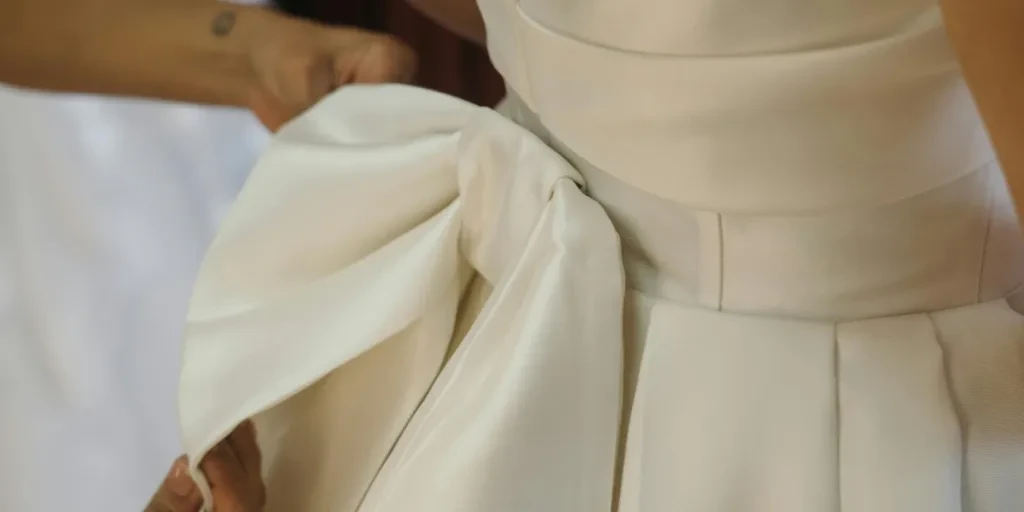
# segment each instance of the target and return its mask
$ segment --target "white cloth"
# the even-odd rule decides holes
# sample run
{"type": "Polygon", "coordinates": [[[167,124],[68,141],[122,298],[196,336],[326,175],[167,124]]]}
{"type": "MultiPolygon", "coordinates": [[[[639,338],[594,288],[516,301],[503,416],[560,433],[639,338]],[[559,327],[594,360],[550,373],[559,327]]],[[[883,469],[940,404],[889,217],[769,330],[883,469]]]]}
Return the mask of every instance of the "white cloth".
{"type": "Polygon", "coordinates": [[[262,128],[245,112],[84,97],[38,95],[0,88],[0,401],[0,510],[42,512],[136,512],[141,509],[180,450],[175,403],[185,305],[204,249],[267,137],[262,128]]]}
{"type": "MultiPolygon", "coordinates": [[[[522,509],[598,509],[610,499],[619,413],[623,280],[615,231],[599,206],[580,192],[573,169],[537,139],[497,114],[436,93],[396,86],[347,88],[280,133],[260,161],[203,268],[193,302],[181,394],[186,451],[195,461],[236,424],[324,378],[301,402],[302,413],[286,405],[259,422],[262,450],[273,472],[289,479],[317,464],[326,472],[273,493],[270,510],[346,510],[354,508],[416,406],[429,417],[463,418],[451,423],[456,433],[477,430],[482,437],[465,437],[465,451],[447,467],[434,466],[439,475],[499,461],[517,467],[517,445],[543,441],[545,465],[533,458],[519,460],[518,471],[533,473],[520,488],[498,489],[477,506],[496,511],[516,495],[522,509]],[[494,285],[497,301],[484,310],[442,379],[434,382],[456,327],[456,312],[474,270],[494,285]],[[507,439],[492,438],[490,420],[476,426],[471,418],[490,406],[494,392],[522,395],[521,409],[507,411],[507,439]],[[604,485],[563,488],[564,478],[604,485]],[[429,386],[448,389],[419,405],[429,386]],[[370,217],[364,214],[385,199],[393,205],[370,217]],[[315,218],[322,229],[294,229],[315,218]]],[[[412,496],[402,489],[394,506],[407,510],[412,496]]],[[[414,485],[423,492],[432,484],[425,480],[414,485]]]]}
{"type": "Polygon", "coordinates": [[[190,312],[180,400],[186,450],[196,460],[243,418],[255,417],[272,512],[696,511],[705,512],[1012,512],[1024,505],[1024,318],[1007,299],[1024,281],[1024,246],[999,168],[944,38],[937,4],[930,0],[827,3],[809,0],[649,0],[631,5],[615,1],[489,0],[482,2],[492,55],[515,93],[504,111],[514,122],[443,96],[405,88],[358,88],[342,91],[287,128],[265,154],[204,264],[190,312]]]}

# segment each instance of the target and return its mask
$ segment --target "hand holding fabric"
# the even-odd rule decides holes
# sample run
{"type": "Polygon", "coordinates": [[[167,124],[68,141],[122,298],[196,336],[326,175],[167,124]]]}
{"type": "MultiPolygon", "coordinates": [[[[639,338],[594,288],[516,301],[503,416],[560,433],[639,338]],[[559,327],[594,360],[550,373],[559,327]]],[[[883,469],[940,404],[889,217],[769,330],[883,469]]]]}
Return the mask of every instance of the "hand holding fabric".
{"type": "Polygon", "coordinates": [[[258,84],[248,106],[272,132],[338,87],[359,83],[405,82],[411,80],[416,68],[416,55],[404,44],[392,37],[352,28],[339,28],[292,20],[291,23],[271,33],[270,37],[256,41],[251,48],[251,57],[258,84]]]}
{"type": "MultiPolygon", "coordinates": [[[[266,492],[261,476],[261,455],[256,442],[254,427],[251,422],[244,422],[204,457],[200,465],[210,484],[215,512],[259,512],[266,503],[266,492]]],[[[185,456],[176,460],[164,481],[147,506],[144,512],[200,512],[203,500],[200,490],[189,474],[185,456]]]]}
{"type": "Polygon", "coordinates": [[[7,0],[0,3],[0,83],[37,90],[126,96],[249,108],[273,131],[338,87],[355,83],[403,82],[412,78],[416,60],[412,51],[393,37],[349,27],[338,27],[302,20],[264,7],[228,5],[221,2],[139,2],[132,0],[7,0]]]}

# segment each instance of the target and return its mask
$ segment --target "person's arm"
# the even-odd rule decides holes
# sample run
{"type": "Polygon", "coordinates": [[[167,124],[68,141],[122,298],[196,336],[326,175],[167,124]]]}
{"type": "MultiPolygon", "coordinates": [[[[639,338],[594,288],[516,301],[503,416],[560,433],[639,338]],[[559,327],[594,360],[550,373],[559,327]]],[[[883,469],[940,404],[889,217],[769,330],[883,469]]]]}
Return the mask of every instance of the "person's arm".
{"type": "Polygon", "coordinates": [[[389,36],[346,27],[333,27],[297,19],[269,9],[231,5],[214,0],[0,0],[0,82],[16,86],[53,91],[94,93],[248,107],[273,131],[338,87],[354,83],[377,83],[409,80],[416,68],[415,54],[401,42],[389,36]]]}
{"type": "Polygon", "coordinates": [[[1024,0],[942,0],[948,33],[966,78],[978,105],[1002,164],[1007,181],[1017,205],[1018,214],[1024,220],[1024,0]]]}
{"type": "Polygon", "coordinates": [[[212,104],[245,105],[257,82],[248,51],[253,40],[274,30],[275,14],[260,8],[233,6],[212,0],[155,1],[151,0],[0,0],[0,82],[36,89],[136,96],[212,104]]]}
{"type": "Polygon", "coordinates": [[[464,38],[482,45],[486,44],[486,35],[484,23],[479,9],[475,0],[408,0],[409,4],[445,28],[464,38]]]}

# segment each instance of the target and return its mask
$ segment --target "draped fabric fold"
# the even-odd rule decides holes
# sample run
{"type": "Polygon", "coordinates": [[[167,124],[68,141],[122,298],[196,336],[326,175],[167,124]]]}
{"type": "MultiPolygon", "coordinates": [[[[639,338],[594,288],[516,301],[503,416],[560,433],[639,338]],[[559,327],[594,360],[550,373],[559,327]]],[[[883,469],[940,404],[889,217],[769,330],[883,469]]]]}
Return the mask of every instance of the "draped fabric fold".
{"type": "Polygon", "coordinates": [[[496,113],[444,95],[404,86],[346,87],[285,128],[262,157],[204,262],[190,309],[180,396],[180,413],[186,452],[194,463],[243,419],[255,418],[272,511],[590,511],[611,509],[621,404],[624,282],[617,233],[600,206],[580,192],[581,178],[571,166],[533,135],[496,113]],[[465,306],[471,295],[487,297],[480,313],[465,306]],[[463,337],[457,323],[473,325],[463,337]]]}

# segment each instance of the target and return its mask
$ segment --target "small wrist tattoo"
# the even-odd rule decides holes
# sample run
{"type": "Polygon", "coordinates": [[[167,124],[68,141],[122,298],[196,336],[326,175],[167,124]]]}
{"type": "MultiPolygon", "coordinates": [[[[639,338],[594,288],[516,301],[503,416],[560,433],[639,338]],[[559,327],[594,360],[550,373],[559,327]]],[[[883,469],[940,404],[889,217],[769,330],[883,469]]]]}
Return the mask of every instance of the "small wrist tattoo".
{"type": "Polygon", "coordinates": [[[211,28],[212,33],[217,37],[225,37],[229,35],[235,26],[237,17],[235,12],[230,10],[219,13],[212,21],[211,28]]]}

